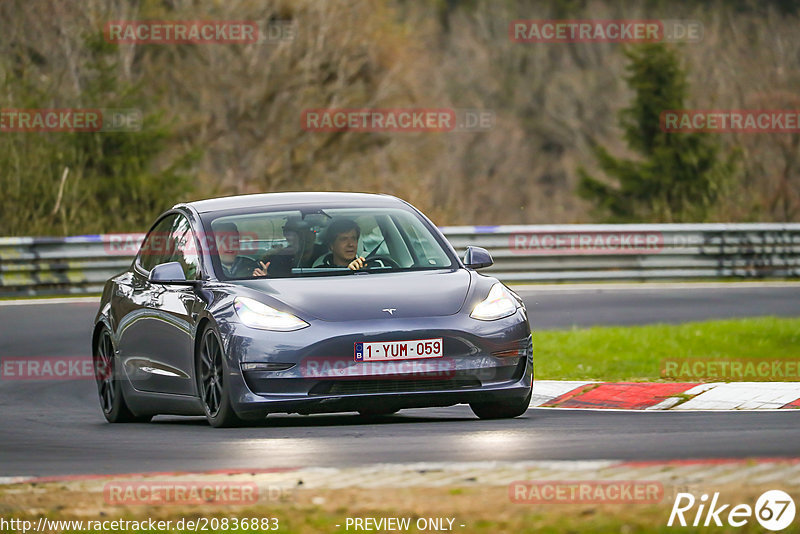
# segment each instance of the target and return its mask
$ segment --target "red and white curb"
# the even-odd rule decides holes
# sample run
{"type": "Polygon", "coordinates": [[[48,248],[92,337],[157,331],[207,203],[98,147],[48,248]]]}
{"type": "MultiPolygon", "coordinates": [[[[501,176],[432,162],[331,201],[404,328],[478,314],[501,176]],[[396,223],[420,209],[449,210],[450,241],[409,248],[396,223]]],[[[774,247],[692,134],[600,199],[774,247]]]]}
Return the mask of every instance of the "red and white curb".
{"type": "Polygon", "coordinates": [[[800,382],[770,382],[698,383],[666,382],[598,382],[537,380],[534,384],[531,407],[546,407],[592,409],[663,410],[760,410],[800,408],[800,382]]]}

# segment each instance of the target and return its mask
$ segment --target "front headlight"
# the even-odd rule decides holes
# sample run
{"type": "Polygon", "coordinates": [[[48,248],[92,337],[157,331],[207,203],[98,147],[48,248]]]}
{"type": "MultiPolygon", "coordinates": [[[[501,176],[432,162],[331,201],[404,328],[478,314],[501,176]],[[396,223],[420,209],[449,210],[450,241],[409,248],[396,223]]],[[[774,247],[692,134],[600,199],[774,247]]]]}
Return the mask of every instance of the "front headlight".
{"type": "Polygon", "coordinates": [[[510,292],[500,283],[496,283],[491,289],[486,299],[475,306],[470,316],[475,319],[487,321],[500,319],[514,314],[517,308],[517,301],[510,292]]]}
{"type": "Polygon", "coordinates": [[[279,331],[289,331],[298,330],[309,326],[308,323],[291,314],[277,310],[267,305],[250,298],[242,297],[237,297],[234,301],[234,308],[242,323],[249,327],[259,329],[279,331]]]}

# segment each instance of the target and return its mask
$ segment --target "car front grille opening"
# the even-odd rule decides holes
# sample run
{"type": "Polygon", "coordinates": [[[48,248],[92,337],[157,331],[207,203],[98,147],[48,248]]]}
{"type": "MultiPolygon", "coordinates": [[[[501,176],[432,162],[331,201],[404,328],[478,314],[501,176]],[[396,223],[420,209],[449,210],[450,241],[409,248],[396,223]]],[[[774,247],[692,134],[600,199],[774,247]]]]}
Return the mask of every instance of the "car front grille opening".
{"type": "Polygon", "coordinates": [[[477,388],[481,386],[481,382],[476,378],[460,378],[445,380],[424,379],[410,380],[331,380],[318,383],[309,391],[309,395],[346,395],[417,392],[466,389],[471,388],[477,388]]]}

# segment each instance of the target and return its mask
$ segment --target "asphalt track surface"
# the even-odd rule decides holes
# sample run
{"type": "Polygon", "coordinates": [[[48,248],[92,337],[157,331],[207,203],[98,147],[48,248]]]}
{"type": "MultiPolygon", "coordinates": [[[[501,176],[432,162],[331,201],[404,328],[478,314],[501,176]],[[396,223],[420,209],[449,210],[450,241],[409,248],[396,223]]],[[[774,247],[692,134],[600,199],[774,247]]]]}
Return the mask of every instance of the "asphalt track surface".
{"type": "MultiPolygon", "coordinates": [[[[643,460],[703,458],[784,457],[800,455],[800,411],[713,413],[587,411],[531,408],[522,418],[502,421],[479,421],[466,406],[404,411],[390,417],[364,418],[350,414],[303,416],[272,416],[257,427],[214,430],[201,418],[158,417],[150,424],[110,425],[103,421],[92,380],[54,381],[0,381],[0,476],[56,475],[324,466],[352,466],[372,463],[610,459],[643,460]]],[[[768,287],[617,289],[561,291],[522,290],[535,330],[599,324],[636,324],[769,315],[800,316],[800,285],[793,287],[768,287]]],[[[0,305],[0,357],[78,356],[88,354],[91,323],[96,303],[41,303],[29,305],[0,305]]]]}

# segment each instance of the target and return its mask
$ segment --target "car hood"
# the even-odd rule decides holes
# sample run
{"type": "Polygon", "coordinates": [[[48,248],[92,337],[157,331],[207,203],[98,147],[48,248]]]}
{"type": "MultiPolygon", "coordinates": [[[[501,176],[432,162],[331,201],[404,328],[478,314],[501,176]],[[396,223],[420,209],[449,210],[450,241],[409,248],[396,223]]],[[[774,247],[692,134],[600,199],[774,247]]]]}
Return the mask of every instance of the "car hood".
{"type": "Polygon", "coordinates": [[[349,275],[306,278],[255,280],[239,282],[243,286],[267,295],[289,306],[300,316],[310,316],[327,321],[349,321],[358,320],[452,315],[458,313],[464,304],[469,290],[471,277],[466,269],[459,269],[450,271],[435,271],[349,275]]]}

